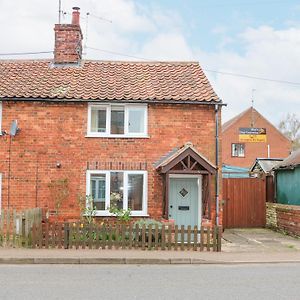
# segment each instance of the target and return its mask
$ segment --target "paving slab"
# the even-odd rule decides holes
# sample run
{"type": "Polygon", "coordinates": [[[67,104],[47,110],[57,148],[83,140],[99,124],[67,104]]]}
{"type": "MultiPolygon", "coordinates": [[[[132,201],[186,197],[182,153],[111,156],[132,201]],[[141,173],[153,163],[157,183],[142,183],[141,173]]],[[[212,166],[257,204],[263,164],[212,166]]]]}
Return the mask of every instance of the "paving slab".
{"type": "Polygon", "coordinates": [[[0,264],[224,264],[247,263],[260,263],[273,262],[284,263],[291,262],[300,263],[300,251],[272,252],[213,252],[179,251],[159,251],[125,250],[75,250],[53,249],[49,250],[45,249],[10,249],[0,248],[0,264]]]}
{"type": "Polygon", "coordinates": [[[223,236],[222,251],[227,252],[285,252],[300,251],[300,239],[296,238],[277,232],[264,228],[255,228],[251,229],[247,228],[248,229],[225,229],[223,236]]]}

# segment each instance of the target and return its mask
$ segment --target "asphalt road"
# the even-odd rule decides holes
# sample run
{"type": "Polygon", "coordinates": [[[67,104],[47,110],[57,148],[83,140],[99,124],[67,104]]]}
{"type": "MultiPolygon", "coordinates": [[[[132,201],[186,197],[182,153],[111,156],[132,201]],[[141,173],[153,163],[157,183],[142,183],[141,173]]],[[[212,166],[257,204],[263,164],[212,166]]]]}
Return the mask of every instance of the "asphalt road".
{"type": "Polygon", "coordinates": [[[74,300],[103,299],[192,299],[273,299],[300,299],[300,264],[264,264],[260,265],[165,265],[161,266],[157,265],[128,266],[118,265],[0,265],[0,300],[13,299],[27,300],[44,299],[70,299],[74,300]]]}

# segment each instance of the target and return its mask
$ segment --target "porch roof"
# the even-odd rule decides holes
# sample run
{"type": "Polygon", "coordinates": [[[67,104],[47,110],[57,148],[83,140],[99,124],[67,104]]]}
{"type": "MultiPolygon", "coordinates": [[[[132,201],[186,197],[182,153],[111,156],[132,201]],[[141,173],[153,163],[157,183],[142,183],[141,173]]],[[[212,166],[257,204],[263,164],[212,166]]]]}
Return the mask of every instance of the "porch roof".
{"type": "MultiPolygon", "coordinates": [[[[169,153],[159,161],[156,165],[156,169],[161,173],[166,173],[169,171],[179,163],[189,156],[193,158],[203,169],[212,174],[216,174],[216,166],[211,162],[195,149],[192,143],[188,142],[182,147],[176,150],[177,149],[175,149],[169,153]]],[[[187,166],[188,169],[189,167],[191,172],[193,168],[193,166],[187,166]]],[[[188,170],[186,170],[187,174],[188,170]]]]}

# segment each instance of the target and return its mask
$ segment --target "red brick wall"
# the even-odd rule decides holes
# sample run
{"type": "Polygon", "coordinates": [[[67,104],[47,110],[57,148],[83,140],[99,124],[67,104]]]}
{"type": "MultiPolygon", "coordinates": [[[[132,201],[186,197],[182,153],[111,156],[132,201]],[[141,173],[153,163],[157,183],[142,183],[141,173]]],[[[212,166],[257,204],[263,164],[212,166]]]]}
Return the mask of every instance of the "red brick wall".
{"type": "Polygon", "coordinates": [[[81,59],[82,53],[82,42],[83,36],[79,25],[67,24],[56,24],[54,29],[55,31],[55,42],[54,59],[55,63],[77,63],[81,59]]]}
{"type": "Polygon", "coordinates": [[[267,145],[270,145],[270,158],[283,158],[287,157],[290,153],[291,149],[291,145],[290,141],[285,138],[277,129],[258,113],[254,110],[254,127],[262,128],[266,128],[267,132],[267,142],[255,143],[245,143],[245,157],[231,157],[231,148],[232,143],[239,143],[239,127],[250,127],[251,121],[251,110],[250,110],[242,116],[239,120],[225,130],[223,131],[223,135],[222,162],[227,165],[230,165],[244,167],[250,167],[254,162],[256,158],[268,158],[268,149],[267,145]]]}
{"type": "Polygon", "coordinates": [[[267,203],[267,226],[274,229],[283,231],[292,235],[299,236],[300,238],[300,206],[287,205],[271,203],[267,203]]]}
{"type": "MultiPolygon", "coordinates": [[[[153,164],[175,147],[179,147],[189,141],[193,143],[196,149],[214,163],[215,159],[215,120],[214,107],[198,105],[149,105],[148,110],[148,131],[150,138],[135,139],[121,138],[86,138],[87,124],[87,103],[8,102],[4,101],[2,129],[8,131],[11,121],[17,119],[21,132],[12,140],[11,150],[10,206],[19,209],[29,207],[43,207],[54,208],[54,202],[50,195],[49,184],[51,180],[68,179],[69,187],[69,197],[62,205],[61,212],[67,217],[75,217],[79,215],[77,199],[78,194],[86,195],[86,174],[87,164],[92,165],[96,162],[107,163],[126,163],[125,169],[132,164],[141,163],[148,172],[148,212],[151,217],[158,218],[162,217],[162,178],[156,171],[153,164]],[[61,164],[61,168],[56,167],[57,162],[61,164]]],[[[0,141],[0,173],[3,173],[2,192],[2,206],[6,208],[8,199],[8,174],[9,136],[1,136],[0,141]]]]}

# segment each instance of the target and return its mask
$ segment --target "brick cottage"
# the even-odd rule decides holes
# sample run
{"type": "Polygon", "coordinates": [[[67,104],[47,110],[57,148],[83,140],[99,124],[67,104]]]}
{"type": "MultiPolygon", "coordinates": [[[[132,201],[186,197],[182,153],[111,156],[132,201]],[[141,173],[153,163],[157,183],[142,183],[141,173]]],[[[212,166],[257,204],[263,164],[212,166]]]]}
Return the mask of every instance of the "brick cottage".
{"type": "Polygon", "coordinates": [[[132,210],[132,216],[160,219],[174,219],[178,225],[198,225],[205,220],[220,220],[218,204],[219,199],[218,168],[220,156],[218,129],[221,119],[221,103],[197,62],[139,62],[91,61],[82,59],[82,34],[79,23],[79,8],[74,8],[71,24],[55,24],[55,43],[54,60],[0,60],[0,167],[1,207],[19,209],[41,207],[53,211],[59,208],[61,218],[67,220],[79,218],[80,211],[77,198],[91,194],[99,217],[110,217],[109,208],[112,196],[117,199],[118,207],[132,210]],[[14,137],[10,133],[11,125],[15,119],[20,129],[14,137]],[[61,201],[57,207],[58,197],[61,201]]]}

